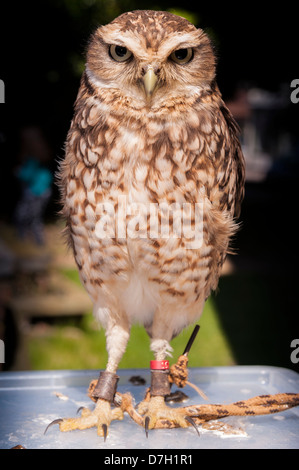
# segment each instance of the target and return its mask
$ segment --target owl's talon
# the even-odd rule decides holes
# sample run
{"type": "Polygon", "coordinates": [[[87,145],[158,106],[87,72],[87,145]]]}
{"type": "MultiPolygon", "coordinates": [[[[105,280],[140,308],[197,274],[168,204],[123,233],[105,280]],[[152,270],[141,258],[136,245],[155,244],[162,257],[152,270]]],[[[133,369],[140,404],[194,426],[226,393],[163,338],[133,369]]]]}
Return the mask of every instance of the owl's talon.
{"type": "Polygon", "coordinates": [[[146,436],[148,439],[148,434],[149,426],[150,418],[151,417],[147,416],[145,418],[144,424],[146,436]]]}
{"type": "Polygon", "coordinates": [[[108,427],[112,420],[118,420],[123,419],[123,411],[118,408],[116,412],[111,410],[111,406],[109,402],[105,400],[98,399],[95,409],[91,411],[89,408],[83,407],[78,408],[78,412],[82,411],[81,416],[74,418],[62,418],[57,419],[50,423],[45,431],[53,424],[59,424],[59,428],[61,432],[66,432],[76,430],[83,430],[95,427],[97,428],[97,432],[99,436],[104,437],[105,441],[108,434],[108,427]]]}
{"type": "Polygon", "coordinates": [[[193,419],[189,416],[185,416],[185,420],[193,426],[197,433],[200,438],[200,434],[196,425],[193,419]]]}
{"type": "Polygon", "coordinates": [[[103,431],[104,443],[106,440],[108,432],[108,428],[107,424],[102,424],[102,429],[103,431]]]}
{"type": "Polygon", "coordinates": [[[53,425],[61,423],[64,420],[61,418],[59,418],[54,420],[50,423],[49,423],[44,432],[44,436],[45,435],[49,428],[53,425]]]}
{"type": "MultiPolygon", "coordinates": [[[[138,407],[138,413],[144,416],[144,425],[147,438],[148,436],[148,430],[153,429],[160,428],[161,422],[165,425],[162,427],[180,427],[184,428],[188,427],[185,416],[183,409],[177,408],[172,408],[166,405],[165,404],[164,397],[156,396],[150,398],[150,402],[141,402],[141,406],[138,407]]],[[[192,424],[190,420],[188,424],[192,424]]]]}
{"type": "Polygon", "coordinates": [[[82,418],[90,415],[93,412],[90,409],[83,406],[82,406],[78,408],[76,414],[79,414],[80,411],[82,411],[81,416],[82,418]]]}

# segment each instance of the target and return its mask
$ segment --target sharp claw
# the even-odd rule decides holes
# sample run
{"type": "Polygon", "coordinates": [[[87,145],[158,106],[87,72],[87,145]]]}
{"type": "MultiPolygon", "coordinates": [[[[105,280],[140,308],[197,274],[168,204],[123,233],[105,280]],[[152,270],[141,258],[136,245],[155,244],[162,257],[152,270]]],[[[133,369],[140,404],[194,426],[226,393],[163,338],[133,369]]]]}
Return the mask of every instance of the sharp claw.
{"type": "Polygon", "coordinates": [[[190,416],[186,416],[185,419],[188,422],[194,427],[199,437],[200,437],[200,434],[196,425],[194,421],[190,416]]]}
{"type": "Polygon", "coordinates": [[[80,411],[84,409],[84,406],[81,406],[77,409],[76,414],[79,414],[80,411]]]}
{"type": "Polygon", "coordinates": [[[107,428],[108,430],[107,424],[102,424],[102,426],[104,437],[104,442],[106,441],[107,435],[107,428]]]}
{"type": "Polygon", "coordinates": [[[64,420],[60,418],[58,419],[56,419],[51,422],[46,428],[44,432],[44,436],[45,435],[47,431],[52,425],[61,423],[64,420]]]}
{"type": "Polygon", "coordinates": [[[150,418],[151,417],[147,416],[145,417],[145,421],[144,423],[146,436],[148,439],[148,433],[150,418]]]}

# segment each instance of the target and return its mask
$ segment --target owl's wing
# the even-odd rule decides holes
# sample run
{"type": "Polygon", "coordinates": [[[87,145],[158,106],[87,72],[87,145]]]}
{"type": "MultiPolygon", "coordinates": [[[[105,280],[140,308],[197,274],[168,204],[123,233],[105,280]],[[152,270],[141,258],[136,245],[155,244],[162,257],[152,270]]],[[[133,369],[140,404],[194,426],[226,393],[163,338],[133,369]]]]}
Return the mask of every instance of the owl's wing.
{"type": "Polygon", "coordinates": [[[220,112],[221,112],[226,123],[230,138],[230,146],[226,148],[226,153],[225,158],[231,160],[231,176],[234,180],[235,195],[234,198],[234,215],[237,219],[240,216],[241,206],[244,197],[245,189],[244,191],[245,175],[245,163],[243,154],[239,138],[240,133],[240,129],[238,125],[232,115],[229,109],[223,104],[220,108],[220,112]]]}

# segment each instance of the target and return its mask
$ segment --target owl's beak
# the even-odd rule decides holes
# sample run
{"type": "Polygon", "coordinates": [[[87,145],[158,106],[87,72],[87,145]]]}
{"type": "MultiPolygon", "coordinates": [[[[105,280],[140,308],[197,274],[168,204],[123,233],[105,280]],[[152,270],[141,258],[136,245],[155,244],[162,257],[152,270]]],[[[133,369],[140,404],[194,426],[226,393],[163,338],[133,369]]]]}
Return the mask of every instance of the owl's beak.
{"type": "Polygon", "coordinates": [[[143,77],[143,82],[145,90],[147,97],[150,97],[152,94],[155,88],[158,78],[156,74],[152,68],[149,68],[146,73],[143,77]]]}

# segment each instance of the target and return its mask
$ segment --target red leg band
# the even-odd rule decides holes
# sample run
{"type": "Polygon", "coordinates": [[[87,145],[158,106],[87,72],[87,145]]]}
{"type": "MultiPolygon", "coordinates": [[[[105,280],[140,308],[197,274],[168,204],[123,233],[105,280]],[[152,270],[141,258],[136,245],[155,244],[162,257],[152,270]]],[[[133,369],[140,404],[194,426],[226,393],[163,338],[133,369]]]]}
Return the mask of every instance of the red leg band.
{"type": "Polygon", "coordinates": [[[153,370],[168,370],[169,368],[169,361],[165,360],[160,361],[158,360],[151,360],[150,363],[150,369],[153,370]]]}

